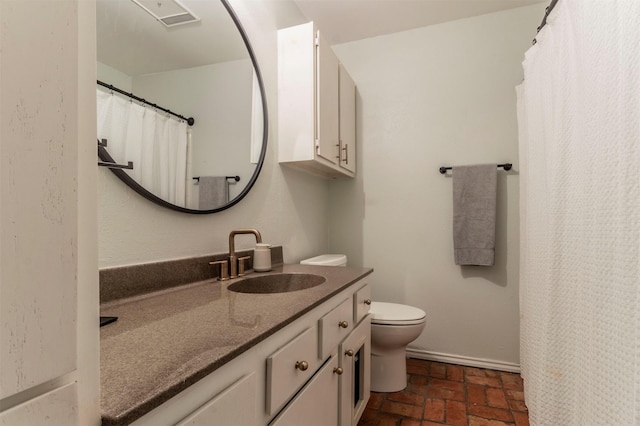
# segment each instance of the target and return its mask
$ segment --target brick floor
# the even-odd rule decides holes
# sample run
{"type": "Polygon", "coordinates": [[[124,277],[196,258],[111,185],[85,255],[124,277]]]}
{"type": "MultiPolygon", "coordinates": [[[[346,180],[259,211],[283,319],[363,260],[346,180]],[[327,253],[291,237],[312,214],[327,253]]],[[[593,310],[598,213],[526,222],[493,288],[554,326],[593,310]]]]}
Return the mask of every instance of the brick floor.
{"type": "Polygon", "coordinates": [[[523,398],[522,380],[519,374],[413,359],[407,359],[408,386],[404,391],[391,393],[379,393],[373,392],[358,426],[379,426],[386,425],[403,426],[464,425],[477,426],[529,426],[528,413],[523,398]]]}

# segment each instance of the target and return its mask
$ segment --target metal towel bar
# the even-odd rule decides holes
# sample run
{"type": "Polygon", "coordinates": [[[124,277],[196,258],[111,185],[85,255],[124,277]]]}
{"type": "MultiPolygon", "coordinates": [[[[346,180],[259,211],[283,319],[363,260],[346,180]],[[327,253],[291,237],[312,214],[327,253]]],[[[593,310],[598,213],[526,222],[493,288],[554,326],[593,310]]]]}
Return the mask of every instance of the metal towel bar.
{"type": "MultiPolygon", "coordinates": [[[[503,168],[506,172],[507,171],[511,170],[512,166],[512,163],[506,163],[502,164],[497,164],[498,169],[499,168],[503,168]]],[[[439,167],[439,172],[442,174],[444,174],[448,171],[446,170],[451,170],[454,168],[450,166],[439,167]]]]}

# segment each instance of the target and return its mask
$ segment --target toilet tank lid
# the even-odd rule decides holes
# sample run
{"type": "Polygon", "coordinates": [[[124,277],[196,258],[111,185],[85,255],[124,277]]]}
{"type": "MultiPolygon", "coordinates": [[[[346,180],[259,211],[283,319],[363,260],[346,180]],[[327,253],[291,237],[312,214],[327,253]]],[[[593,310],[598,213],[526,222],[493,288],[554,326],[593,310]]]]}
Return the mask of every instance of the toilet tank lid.
{"type": "Polygon", "coordinates": [[[326,254],[322,255],[303,260],[299,263],[309,265],[334,266],[345,266],[347,262],[347,257],[343,254],[326,254]]]}
{"type": "Polygon", "coordinates": [[[372,302],[370,308],[369,312],[372,316],[372,322],[378,322],[420,320],[426,317],[426,313],[421,309],[411,306],[401,304],[382,302],[372,302]]]}

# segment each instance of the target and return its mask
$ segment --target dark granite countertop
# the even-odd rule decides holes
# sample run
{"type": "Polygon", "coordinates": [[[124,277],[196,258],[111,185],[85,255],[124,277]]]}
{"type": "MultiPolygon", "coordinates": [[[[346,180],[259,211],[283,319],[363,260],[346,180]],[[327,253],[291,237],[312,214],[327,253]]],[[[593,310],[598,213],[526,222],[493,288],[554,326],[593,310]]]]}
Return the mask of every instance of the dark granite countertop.
{"type": "Polygon", "coordinates": [[[372,272],[371,268],[332,267],[300,265],[277,266],[273,271],[260,274],[254,273],[242,278],[222,282],[212,279],[144,295],[101,304],[101,316],[119,316],[118,321],[101,328],[101,402],[102,424],[106,426],[127,425],[185,389],[339,292],[372,272]],[[282,272],[295,273],[310,273],[324,276],[327,280],[324,284],[308,289],[286,293],[268,294],[247,294],[228,291],[227,286],[241,279],[282,272]]]}

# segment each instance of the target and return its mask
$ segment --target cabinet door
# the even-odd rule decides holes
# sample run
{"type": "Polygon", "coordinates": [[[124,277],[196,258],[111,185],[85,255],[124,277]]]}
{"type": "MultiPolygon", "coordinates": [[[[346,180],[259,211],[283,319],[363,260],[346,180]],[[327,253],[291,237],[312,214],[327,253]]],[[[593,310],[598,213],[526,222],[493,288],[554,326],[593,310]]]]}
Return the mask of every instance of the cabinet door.
{"type": "Polygon", "coordinates": [[[352,173],[356,173],[356,91],[354,82],[341,64],[339,67],[339,96],[340,100],[339,105],[340,155],[340,166],[352,173]]]}
{"type": "Polygon", "coordinates": [[[330,359],[319,371],[311,381],[301,391],[285,409],[271,424],[273,426],[327,426],[338,425],[338,402],[339,376],[336,372],[338,365],[338,360],[335,353],[330,359]]]}
{"type": "Polygon", "coordinates": [[[370,336],[371,320],[369,314],[362,321],[342,343],[339,351],[340,365],[343,370],[340,392],[340,426],[356,426],[370,397],[370,360],[371,354],[370,350],[371,340],[370,336]]]}
{"type": "Polygon", "coordinates": [[[317,31],[316,46],[317,57],[316,101],[317,105],[316,138],[317,155],[334,164],[338,164],[339,154],[339,63],[335,54],[329,45],[320,37],[320,33],[317,31]]]}
{"type": "Polygon", "coordinates": [[[219,425],[223,426],[230,425],[257,425],[255,405],[257,384],[255,374],[251,373],[234,383],[211,400],[182,421],[176,426],[208,426],[219,425]]]}

